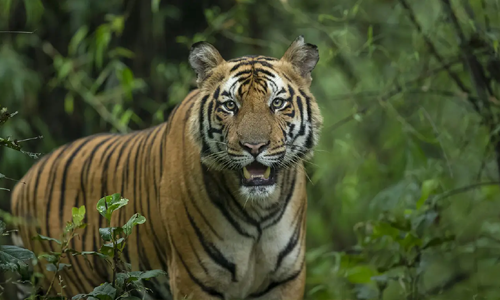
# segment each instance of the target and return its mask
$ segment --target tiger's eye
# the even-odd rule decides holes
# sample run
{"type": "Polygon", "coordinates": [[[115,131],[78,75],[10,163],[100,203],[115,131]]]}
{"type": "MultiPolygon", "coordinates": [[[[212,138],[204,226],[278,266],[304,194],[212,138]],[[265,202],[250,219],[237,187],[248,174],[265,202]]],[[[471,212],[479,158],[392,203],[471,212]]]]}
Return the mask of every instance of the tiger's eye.
{"type": "Polygon", "coordinates": [[[274,99],[272,103],[273,108],[275,109],[279,109],[283,107],[285,103],[285,101],[281,99],[274,99]]]}
{"type": "Polygon", "coordinates": [[[226,108],[227,109],[231,111],[233,111],[236,107],[236,103],[233,101],[228,101],[224,103],[224,105],[226,108]]]}

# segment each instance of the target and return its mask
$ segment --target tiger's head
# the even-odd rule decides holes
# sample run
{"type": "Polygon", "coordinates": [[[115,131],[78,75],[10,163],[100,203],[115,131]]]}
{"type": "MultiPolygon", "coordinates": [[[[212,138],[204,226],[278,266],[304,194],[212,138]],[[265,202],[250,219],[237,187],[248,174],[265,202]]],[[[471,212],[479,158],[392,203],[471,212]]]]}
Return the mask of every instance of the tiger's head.
{"type": "Polygon", "coordinates": [[[215,47],[205,42],[198,42],[192,46],[189,62],[197,74],[197,83],[200,90],[200,101],[195,104],[198,112],[191,117],[191,133],[201,148],[201,160],[209,169],[224,170],[232,170],[239,176],[240,192],[244,197],[262,199],[270,196],[275,190],[281,170],[294,166],[304,159],[311,158],[313,147],[317,144],[322,118],[317,104],[309,89],[312,80],[311,73],[319,59],[319,54],[316,46],[304,42],[303,36],[299,36],[290,46],[281,59],[262,56],[248,56],[225,61],[215,47]]]}

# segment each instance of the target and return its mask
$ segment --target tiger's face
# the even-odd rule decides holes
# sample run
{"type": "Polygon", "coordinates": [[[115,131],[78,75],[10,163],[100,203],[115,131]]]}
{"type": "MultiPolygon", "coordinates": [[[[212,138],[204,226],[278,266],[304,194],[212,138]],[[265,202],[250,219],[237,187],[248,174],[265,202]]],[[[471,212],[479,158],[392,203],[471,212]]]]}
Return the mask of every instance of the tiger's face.
{"type": "Polygon", "coordinates": [[[239,181],[241,194],[249,198],[265,198],[270,196],[276,189],[281,170],[294,166],[302,160],[311,157],[313,149],[317,142],[322,120],[317,104],[309,89],[311,81],[311,73],[319,58],[317,47],[304,43],[303,37],[299,37],[292,44],[281,59],[259,56],[246,57],[225,61],[214,47],[204,42],[193,45],[190,57],[191,64],[198,76],[198,84],[202,94],[199,109],[199,115],[192,118],[192,132],[201,147],[201,158],[203,163],[212,169],[223,170],[233,170],[239,181]]]}

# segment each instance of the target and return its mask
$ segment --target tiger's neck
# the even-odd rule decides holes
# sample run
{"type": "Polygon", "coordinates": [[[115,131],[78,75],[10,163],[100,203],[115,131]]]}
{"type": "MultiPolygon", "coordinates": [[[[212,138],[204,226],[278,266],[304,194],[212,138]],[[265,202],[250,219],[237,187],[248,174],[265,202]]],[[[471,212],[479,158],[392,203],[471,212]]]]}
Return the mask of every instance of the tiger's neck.
{"type": "Polygon", "coordinates": [[[208,195],[211,200],[219,205],[229,208],[229,210],[238,214],[254,225],[262,228],[266,227],[266,224],[276,222],[275,218],[284,211],[293,198],[297,180],[302,174],[302,164],[295,167],[280,171],[278,175],[278,180],[276,189],[268,198],[262,199],[254,199],[246,197],[240,193],[240,188],[239,177],[236,171],[221,171],[209,170],[206,166],[201,165],[205,187],[208,195]]]}

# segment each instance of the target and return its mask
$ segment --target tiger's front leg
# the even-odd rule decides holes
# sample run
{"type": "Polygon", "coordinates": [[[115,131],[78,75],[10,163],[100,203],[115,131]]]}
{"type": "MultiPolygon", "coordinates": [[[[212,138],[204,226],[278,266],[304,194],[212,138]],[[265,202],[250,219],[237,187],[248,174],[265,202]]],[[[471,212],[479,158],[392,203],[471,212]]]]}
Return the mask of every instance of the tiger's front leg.
{"type": "Polygon", "coordinates": [[[195,267],[187,265],[192,259],[186,260],[180,253],[172,253],[172,258],[169,264],[169,269],[168,271],[170,279],[170,286],[172,295],[174,300],[186,299],[199,300],[216,300],[225,299],[223,294],[199,279],[205,277],[199,276],[199,275],[195,267]]]}
{"type": "Polygon", "coordinates": [[[248,299],[255,300],[302,300],[304,296],[306,275],[306,269],[304,265],[298,276],[293,279],[274,288],[268,292],[262,295],[254,295],[254,297],[248,297],[248,299]]]}

